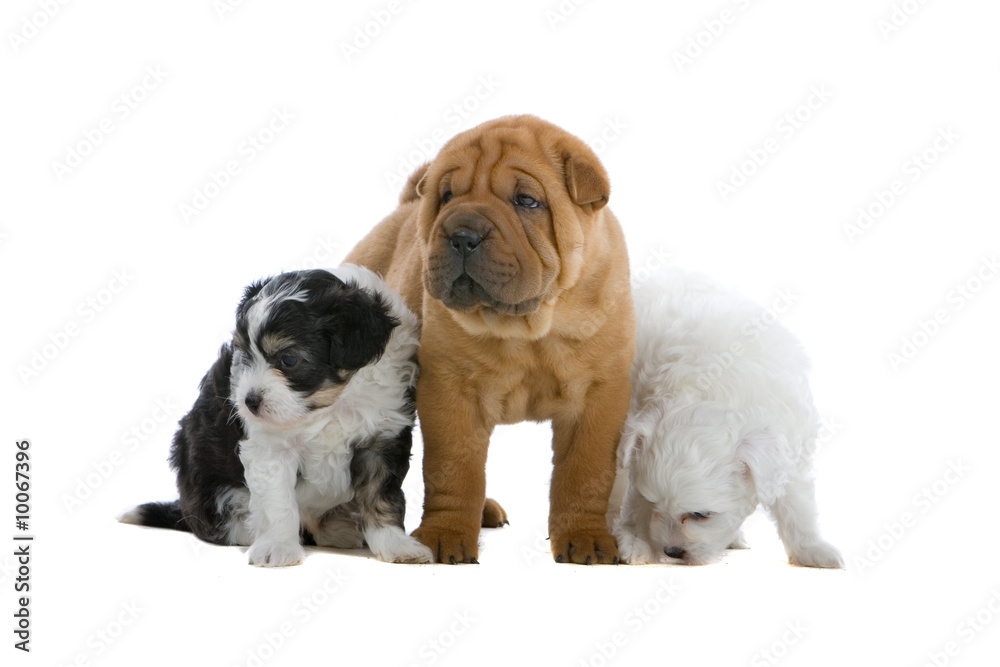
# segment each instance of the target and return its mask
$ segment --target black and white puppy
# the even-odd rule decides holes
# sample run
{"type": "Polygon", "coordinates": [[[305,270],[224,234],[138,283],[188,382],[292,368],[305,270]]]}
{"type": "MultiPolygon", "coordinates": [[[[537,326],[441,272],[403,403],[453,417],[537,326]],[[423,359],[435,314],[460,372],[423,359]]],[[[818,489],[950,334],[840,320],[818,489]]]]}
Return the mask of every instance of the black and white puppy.
{"type": "Polygon", "coordinates": [[[199,396],[174,437],[170,461],[177,474],[180,501],[142,504],[119,517],[122,522],[190,531],[210,543],[249,546],[249,563],[258,566],[288,566],[303,561],[302,535],[307,534],[319,545],[355,549],[366,543],[378,559],[395,562],[433,562],[432,552],[403,531],[405,503],[401,485],[409,467],[417,373],[418,320],[398,295],[370,270],[347,264],[332,272],[317,270],[284,273],[249,286],[239,304],[232,343],[223,345],[218,359],[201,382],[199,396]]]}

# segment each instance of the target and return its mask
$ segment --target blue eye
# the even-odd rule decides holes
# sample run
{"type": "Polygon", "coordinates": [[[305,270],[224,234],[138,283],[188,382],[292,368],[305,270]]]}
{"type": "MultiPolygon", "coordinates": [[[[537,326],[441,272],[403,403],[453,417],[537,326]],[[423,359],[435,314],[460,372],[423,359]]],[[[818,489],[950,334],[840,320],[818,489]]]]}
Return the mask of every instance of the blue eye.
{"type": "Polygon", "coordinates": [[[521,194],[515,196],[515,205],[520,206],[527,208],[537,208],[541,203],[530,196],[521,194]]]}
{"type": "Polygon", "coordinates": [[[298,361],[297,357],[290,355],[283,355],[280,360],[281,366],[284,368],[291,368],[297,365],[298,361]]]}

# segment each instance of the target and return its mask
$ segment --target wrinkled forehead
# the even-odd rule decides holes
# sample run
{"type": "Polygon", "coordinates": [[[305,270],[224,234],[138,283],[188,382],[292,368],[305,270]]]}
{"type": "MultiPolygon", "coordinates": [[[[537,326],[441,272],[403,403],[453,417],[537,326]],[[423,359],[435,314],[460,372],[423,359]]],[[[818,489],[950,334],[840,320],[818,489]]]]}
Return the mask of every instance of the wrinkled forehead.
{"type": "Polygon", "coordinates": [[[539,185],[558,176],[556,169],[557,162],[535,134],[525,129],[512,127],[496,129],[491,132],[468,137],[458,137],[443,148],[435,163],[438,182],[457,193],[472,191],[509,190],[519,181],[532,181],[539,185]]]}

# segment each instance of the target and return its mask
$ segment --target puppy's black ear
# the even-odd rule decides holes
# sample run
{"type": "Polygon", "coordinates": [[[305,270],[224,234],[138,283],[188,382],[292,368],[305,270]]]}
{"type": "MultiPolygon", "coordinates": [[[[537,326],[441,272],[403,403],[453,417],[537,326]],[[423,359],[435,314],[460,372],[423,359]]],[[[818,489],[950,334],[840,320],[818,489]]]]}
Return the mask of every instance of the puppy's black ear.
{"type": "Polygon", "coordinates": [[[380,295],[371,293],[349,283],[344,289],[340,297],[333,302],[330,314],[333,320],[331,339],[331,365],[339,369],[348,370],[355,370],[378,360],[384,351],[393,330],[400,322],[389,314],[389,307],[380,295]]]}

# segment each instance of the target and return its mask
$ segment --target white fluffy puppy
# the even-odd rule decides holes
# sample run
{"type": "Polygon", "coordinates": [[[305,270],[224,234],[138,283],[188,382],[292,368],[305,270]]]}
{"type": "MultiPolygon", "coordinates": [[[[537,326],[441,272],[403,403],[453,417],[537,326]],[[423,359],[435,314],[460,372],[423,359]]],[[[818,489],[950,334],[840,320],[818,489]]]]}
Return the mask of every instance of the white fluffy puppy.
{"type": "Polygon", "coordinates": [[[665,555],[691,565],[718,561],[726,548],[746,548],[740,526],[760,503],[771,511],[791,564],[815,567],[843,567],[839,552],[819,536],[811,465],[819,422],[807,380],[809,362],[798,340],[753,302],[722,289],[707,278],[675,269],[664,271],[637,288],[634,295],[638,325],[636,354],[631,373],[633,399],[619,448],[619,473],[608,517],[625,563],[659,562],[665,555]],[[615,517],[616,497],[620,498],[620,512],[615,517]]]}

